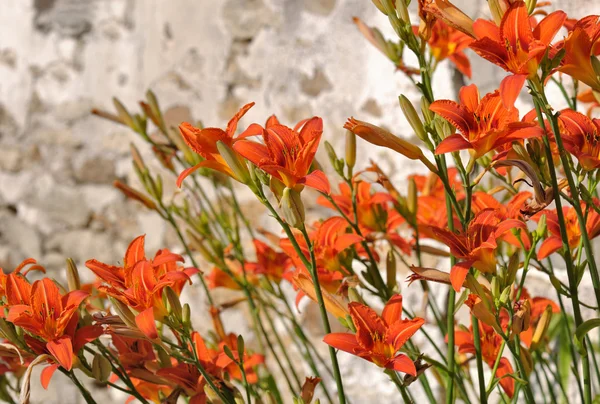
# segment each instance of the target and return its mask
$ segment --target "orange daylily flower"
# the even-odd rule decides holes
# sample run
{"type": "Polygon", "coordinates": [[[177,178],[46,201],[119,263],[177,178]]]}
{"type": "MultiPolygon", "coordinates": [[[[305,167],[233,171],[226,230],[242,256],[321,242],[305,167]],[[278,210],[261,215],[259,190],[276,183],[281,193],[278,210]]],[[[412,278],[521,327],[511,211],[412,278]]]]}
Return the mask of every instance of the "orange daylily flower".
{"type": "Polygon", "coordinates": [[[246,264],[247,271],[257,274],[261,274],[265,276],[276,283],[280,283],[284,274],[289,267],[289,256],[285,253],[276,251],[265,243],[255,238],[253,242],[256,252],[257,262],[251,262],[246,264]]]}
{"type": "Polygon", "coordinates": [[[159,250],[153,259],[146,259],[144,248],[145,236],[139,236],[131,242],[126,252],[122,268],[102,263],[94,259],[86,261],[86,266],[105,282],[107,286],[101,286],[97,289],[119,300],[137,312],[136,323],[140,330],[149,338],[154,339],[158,337],[155,320],[160,321],[168,314],[162,298],[164,288],[168,286],[172,288],[175,293],[179,294],[186,282],[191,282],[191,276],[199,272],[198,268],[186,268],[179,266],[177,262],[183,262],[184,258],[165,249],[159,250]]]}
{"type": "Polygon", "coordinates": [[[298,192],[305,185],[327,194],[331,191],[328,179],[322,171],[316,170],[309,172],[315,156],[323,130],[322,118],[316,117],[299,122],[294,129],[281,125],[274,116],[267,123],[267,127],[261,132],[265,145],[247,140],[239,140],[233,145],[233,149],[242,156],[264,171],[283,183],[287,188],[295,188],[298,192]]]}
{"type": "MultiPolygon", "coordinates": [[[[207,398],[203,387],[208,384],[196,366],[192,364],[179,362],[176,366],[159,369],[156,374],[183,389],[186,395],[190,398],[189,404],[206,404],[207,398]]],[[[212,379],[218,386],[221,382],[220,377],[220,369],[216,364],[217,352],[208,348],[199,333],[193,331],[192,336],[193,346],[189,348],[195,350],[198,360],[209,375],[211,375],[212,379]]]]}
{"type": "MultiPolygon", "coordinates": [[[[481,191],[473,192],[472,199],[472,209],[475,214],[486,209],[493,209],[501,220],[511,219],[523,221],[524,217],[521,209],[533,195],[529,192],[525,191],[515,194],[505,205],[489,194],[481,191]]],[[[506,241],[518,247],[522,246],[521,245],[518,238],[510,232],[506,232],[502,238],[506,241]]],[[[530,248],[530,241],[528,237],[523,237],[523,233],[521,233],[521,239],[526,249],[530,248]]]]}
{"type": "Polygon", "coordinates": [[[335,348],[358,356],[383,368],[390,369],[416,376],[416,369],[414,363],[407,355],[397,353],[402,347],[424,324],[425,320],[417,317],[413,319],[402,319],[402,295],[393,295],[385,306],[380,316],[368,306],[355,302],[349,304],[350,316],[357,331],[355,335],[347,333],[332,333],[325,336],[324,342],[335,348]]]}
{"type": "Polygon", "coordinates": [[[581,81],[596,91],[600,91],[600,72],[595,69],[591,58],[600,54],[600,26],[599,22],[600,16],[596,15],[590,15],[576,22],[568,36],[564,41],[565,56],[558,70],[569,75],[575,79],[581,81]]]}
{"type": "MultiPolygon", "coordinates": [[[[383,192],[371,193],[371,184],[364,181],[359,181],[356,185],[356,211],[358,218],[358,225],[362,235],[368,240],[373,241],[379,238],[376,233],[384,233],[383,237],[399,247],[403,251],[407,254],[411,254],[411,247],[410,243],[397,233],[396,229],[405,222],[404,218],[390,205],[395,200],[390,194],[383,192]]],[[[331,195],[332,198],[344,214],[350,218],[354,217],[353,199],[351,187],[345,183],[339,183],[340,194],[331,195]]],[[[321,196],[317,201],[320,205],[336,210],[335,206],[328,201],[326,197],[321,196]]]]}
{"type": "Polygon", "coordinates": [[[561,111],[559,118],[563,131],[562,138],[565,149],[575,156],[584,169],[590,171],[600,168],[600,119],[590,118],[585,115],[575,111],[569,109],[561,111]]]}
{"type": "Polygon", "coordinates": [[[52,373],[60,366],[67,370],[71,370],[75,356],[85,344],[101,335],[103,331],[101,326],[88,326],[77,329],[79,318],[77,311],[81,303],[88,297],[88,293],[78,290],[74,291],[62,296],[57,286],[51,279],[47,278],[34,282],[29,288],[23,286],[27,283],[18,274],[10,274],[6,290],[9,307],[7,320],[20,327],[35,336],[25,335],[25,341],[37,354],[48,353],[56,360],[57,364],[51,366],[51,371],[46,372],[48,382],[52,373]],[[21,293],[25,291],[30,294],[26,299],[21,293]]]}
{"type": "MultiPolygon", "coordinates": [[[[545,258],[563,247],[558,216],[555,210],[543,210],[534,215],[531,219],[535,221],[539,221],[542,215],[546,216],[547,227],[549,235],[540,246],[537,256],[540,260],[545,258]]],[[[581,233],[575,209],[570,206],[563,206],[563,213],[565,220],[569,249],[573,249],[577,247],[581,238],[581,233]]],[[[600,235],[600,214],[591,208],[587,216],[586,228],[589,239],[592,239],[600,235]]],[[[600,200],[594,197],[593,201],[596,206],[600,206],[600,200]]],[[[582,211],[586,211],[585,203],[582,202],[582,211]]]]}
{"type": "MultiPolygon", "coordinates": [[[[562,11],[555,11],[544,18],[533,28],[526,4],[522,1],[513,2],[503,16],[499,27],[493,22],[481,19],[477,20],[473,26],[474,32],[477,39],[470,47],[478,54],[485,59],[516,75],[505,80],[503,85],[512,87],[507,95],[503,97],[506,105],[512,104],[518,95],[526,79],[536,77],[538,67],[551,42],[566,20],[566,14],[562,11]]],[[[550,58],[556,50],[551,48],[550,58]]]]}
{"type": "Polygon", "coordinates": [[[236,141],[247,137],[257,135],[261,133],[262,129],[260,125],[254,124],[250,125],[242,134],[234,138],[237,127],[239,121],[255,103],[253,102],[245,105],[234,115],[228,123],[225,130],[218,128],[208,128],[200,129],[186,122],[182,123],[179,127],[180,132],[187,145],[195,152],[202,156],[205,160],[194,166],[183,171],[179,176],[177,180],[178,188],[185,178],[195,171],[201,168],[209,168],[221,172],[234,178],[237,178],[232,170],[217,148],[217,144],[220,140],[227,146],[231,148],[236,141]]]}
{"type": "MultiPolygon", "coordinates": [[[[346,249],[364,240],[363,238],[354,233],[346,233],[349,226],[345,219],[338,217],[332,217],[322,222],[314,224],[316,229],[308,235],[313,243],[313,249],[316,259],[318,268],[331,272],[349,273],[342,265],[347,257],[344,253],[346,249]]],[[[293,247],[289,239],[282,239],[280,245],[284,252],[289,256],[296,267],[304,267],[300,258],[293,247]]],[[[297,241],[305,257],[310,260],[310,256],[309,249],[303,237],[297,237],[297,241]]]]}
{"type": "Polygon", "coordinates": [[[487,209],[478,213],[470,222],[466,230],[455,234],[444,228],[431,228],[434,237],[449,247],[452,255],[461,260],[452,267],[450,274],[452,285],[459,292],[471,266],[484,273],[494,273],[496,269],[496,262],[495,251],[497,247],[497,239],[501,237],[512,228],[517,228],[528,231],[524,222],[512,219],[501,219],[493,209],[487,209]]]}
{"type": "MultiPolygon", "coordinates": [[[[481,353],[484,361],[493,369],[497,357],[502,343],[502,337],[495,332],[494,328],[478,320],[480,335],[481,353]]],[[[507,358],[502,357],[496,372],[495,377],[500,378],[500,384],[506,394],[510,397],[514,396],[515,380],[509,376],[514,373],[512,366],[507,358]]],[[[455,329],[454,342],[457,347],[460,354],[476,354],[472,326],[467,331],[461,328],[455,329]]]]}
{"type": "MultiPolygon", "coordinates": [[[[472,37],[450,26],[441,20],[436,20],[431,27],[431,35],[428,41],[429,47],[434,58],[438,62],[448,59],[453,63],[460,72],[471,79],[471,66],[469,60],[463,51],[470,46],[473,41],[472,37]]],[[[420,28],[414,25],[413,30],[417,30],[420,28]]]]}
{"type": "Polygon", "coordinates": [[[460,104],[450,100],[439,100],[432,103],[430,109],[451,123],[460,133],[451,135],[442,141],[435,150],[436,155],[466,149],[473,150],[474,158],[478,158],[506,144],[514,141],[541,135],[541,129],[534,122],[519,122],[518,118],[519,112],[514,106],[506,107],[503,103],[499,91],[487,94],[481,99],[476,85],[472,84],[461,88],[459,95],[460,104]]]}
{"type": "MultiPolygon", "coordinates": [[[[21,262],[10,274],[21,274],[24,278],[30,271],[37,270],[46,273],[46,271],[44,267],[38,264],[36,260],[32,258],[28,258],[21,262]]],[[[0,298],[6,295],[6,291],[7,283],[9,279],[9,275],[6,274],[2,268],[0,268],[0,298]]],[[[20,279],[28,285],[30,284],[23,278],[18,277],[13,279],[20,279]]],[[[20,304],[18,303],[11,303],[14,304],[20,304]]]]}

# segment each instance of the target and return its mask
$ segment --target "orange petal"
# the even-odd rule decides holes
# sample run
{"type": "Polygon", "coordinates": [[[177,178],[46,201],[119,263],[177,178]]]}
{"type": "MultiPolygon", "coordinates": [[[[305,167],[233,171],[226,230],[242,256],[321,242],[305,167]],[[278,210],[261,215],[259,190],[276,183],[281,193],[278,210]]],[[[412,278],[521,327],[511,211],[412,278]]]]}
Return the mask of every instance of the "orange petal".
{"type": "Polygon", "coordinates": [[[51,379],[54,373],[59,367],[61,365],[55,364],[45,367],[42,371],[40,377],[41,384],[44,389],[47,389],[51,379]]]}
{"type": "Polygon", "coordinates": [[[125,267],[132,267],[139,261],[146,259],[144,246],[145,244],[145,234],[137,237],[130,243],[128,247],[125,255],[124,262],[125,267]]]}
{"type": "Polygon", "coordinates": [[[466,278],[470,268],[473,262],[468,261],[464,261],[454,265],[451,269],[450,276],[451,283],[456,292],[459,292],[466,278]]]}
{"type": "Polygon", "coordinates": [[[514,107],[514,104],[517,99],[526,80],[528,76],[521,74],[517,75],[510,75],[504,78],[501,83],[499,89],[503,104],[505,108],[509,109],[514,107]]]}
{"type": "Polygon", "coordinates": [[[392,368],[396,371],[406,373],[412,376],[416,376],[417,372],[413,361],[407,356],[403,354],[400,354],[394,358],[391,363],[392,368]]]}
{"type": "Polygon", "coordinates": [[[246,104],[242,107],[240,109],[231,119],[228,123],[226,130],[226,132],[231,139],[234,135],[236,131],[238,122],[247,112],[251,107],[255,105],[254,101],[247,104],[246,104]]]}
{"type": "Polygon", "coordinates": [[[517,50],[522,49],[526,51],[529,49],[529,45],[534,39],[529,20],[529,14],[527,10],[527,7],[524,2],[520,1],[512,4],[508,11],[504,15],[500,27],[502,38],[509,43],[514,53],[517,53],[517,50]]]}
{"type": "Polygon", "coordinates": [[[67,336],[63,336],[55,340],[48,342],[46,346],[48,350],[60,365],[65,369],[69,371],[72,367],[73,357],[73,348],[71,338],[67,336]]]}
{"type": "Polygon", "coordinates": [[[158,334],[156,326],[152,307],[143,311],[136,316],[135,319],[136,324],[142,333],[144,333],[148,338],[153,340],[158,338],[158,334]]]}
{"type": "Polygon", "coordinates": [[[416,317],[412,319],[403,320],[395,322],[388,330],[386,334],[386,339],[387,343],[393,345],[396,350],[400,350],[405,343],[422,327],[425,322],[423,318],[416,317]]]}
{"type": "Polygon", "coordinates": [[[509,376],[514,373],[511,365],[508,359],[503,357],[501,359],[495,376],[500,379],[501,377],[500,384],[510,399],[514,396],[515,383],[514,379],[509,376]]]}
{"type": "Polygon", "coordinates": [[[381,317],[371,308],[363,304],[355,302],[351,302],[348,307],[350,315],[357,330],[356,336],[358,340],[363,347],[371,347],[373,343],[373,339],[375,335],[385,335],[387,327],[381,317]]]}
{"type": "Polygon", "coordinates": [[[558,10],[548,15],[538,23],[533,32],[534,37],[542,42],[546,46],[550,44],[552,40],[556,35],[563,25],[567,17],[567,15],[562,10],[558,10]]]}
{"type": "Polygon", "coordinates": [[[382,312],[382,317],[388,326],[390,326],[396,322],[401,320],[402,314],[402,295],[396,294],[389,299],[384,308],[382,312]]]}
{"type": "MultiPolygon", "coordinates": [[[[432,111],[448,121],[460,132],[466,136],[470,131],[470,128],[474,126],[473,116],[472,112],[470,112],[463,106],[451,100],[439,100],[431,103],[430,110],[432,111]]],[[[461,93],[465,99],[471,100],[474,97],[473,92],[473,87],[469,87],[463,91],[461,88],[461,93]]]]}
{"type": "Polygon", "coordinates": [[[347,333],[333,333],[325,335],[323,342],[337,349],[353,354],[355,354],[357,349],[360,349],[360,345],[358,343],[355,335],[347,333]]]}
{"type": "Polygon", "coordinates": [[[306,185],[308,187],[315,189],[320,192],[328,195],[331,193],[331,189],[330,184],[326,175],[320,170],[315,170],[305,177],[298,179],[297,183],[306,185]]]}
{"type": "Polygon", "coordinates": [[[538,252],[537,256],[539,260],[546,258],[553,253],[561,249],[563,245],[561,238],[557,236],[553,236],[548,238],[542,243],[538,252]]]}
{"type": "Polygon", "coordinates": [[[471,143],[464,139],[462,135],[457,134],[453,134],[442,140],[435,150],[435,154],[442,154],[467,149],[472,149],[473,147],[471,143]]]}

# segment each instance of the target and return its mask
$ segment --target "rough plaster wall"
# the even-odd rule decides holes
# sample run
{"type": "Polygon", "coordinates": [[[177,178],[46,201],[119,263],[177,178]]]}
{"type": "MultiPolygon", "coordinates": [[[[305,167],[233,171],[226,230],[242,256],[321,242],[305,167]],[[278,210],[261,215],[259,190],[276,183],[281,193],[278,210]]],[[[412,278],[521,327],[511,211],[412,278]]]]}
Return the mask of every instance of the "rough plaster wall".
{"type": "MultiPolygon", "coordinates": [[[[0,5],[0,266],[9,269],[31,255],[49,268],[53,277],[61,278],[64,258],[70,256],[81,264],[90,257],[117,263],[131,238],[146,232],[148,249],[177,244],[174,236],[158,218],[126,200],[110,185],[116,177],[135,183],[128,155],[128,142],[140,142],[127,130],[89,115],[91,107],[111,109],[111,96],[117,96],[132,110],[147,88],[153,89],[164,107],[188,106],[193,116],[210,125],[222,126],[244,102],[256,101],[245,122],[259,121],[273,113],[289,124],[316,114],[325,118],[325,136],[336,148],[343,147],[343,122],[351,115],[388,127],[396,134],[410,137],[410,131],[397,106],[397,94],[404,93],[415,101],[419,98],[406,80],[360,36],[350,18],[355,15],[392,37],[385,18],[366,0],[175,0],[1,0],[0,5]]],[[[368,363],[340,354],[348,391],[356,403],[396,396],[393,386],[368,363]]],[[[359,165],[375,159],[400,179],[420,168],[385,151],[360,144],[359,165]]],[[[496,87],[504,72],[472,56],[474,81],[487,91],[496,87]]],[[[453,97],[456,87],[451,70],[444,62],[436,74],[436,97],[453,97]]],[[[76,402],[76,393],[57,376],[43,402],[76,402]]],[[[600,11],[600,1],[557,1],[573,18],[600,11]]],[[[486,2],[458,1],[473,16],[485,15],[486,2]]],[[[197,291],[191,289],[186,298],[198,301],[197,291]]],[[[245,313],[230,313],[232,319],[243,320],[245,313]]],[[[258,219],[263,226],[268,220],[263,215],[258,219]]],[[[207,319],[199,314],[199,327],[207,319]]],[[[41,392],[35,391],[32,398],[42,397],[41,392]]],[[[306,309],[307,319],[316,314],[306,309]]]]}

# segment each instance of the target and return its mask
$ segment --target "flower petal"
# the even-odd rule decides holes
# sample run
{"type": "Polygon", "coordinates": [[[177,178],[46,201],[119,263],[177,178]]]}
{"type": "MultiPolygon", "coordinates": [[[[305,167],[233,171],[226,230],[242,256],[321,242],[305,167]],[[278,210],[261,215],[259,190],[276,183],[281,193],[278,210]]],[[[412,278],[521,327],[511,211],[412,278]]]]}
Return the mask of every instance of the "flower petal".
{"type": "Polygon", "coordinates": [[[401,320],[402,314],[402,295],[396,294],[389,299],[384,308],[382,312],[382,317],[388,326],[390,326],[396,322],[401,320]]]}
{"type": "Polygon", "coordinates": [[[156,326],[152,306],[138,314],[135,318],[135,322],[138,327],[148,338],[153,340],[158,338],[158,334],[156,326]]]}
{"type": "Polygon", "coordinates": [[[337,349],[353,354],[360,349],[360,345],[358,344],[356,336],[352,334],[346,333],[332,333],[326,335],[323,340],[323,342],[337,349]]]}
{"type": "Polygon", "coordinates": [[[505,108],[509,109],[514,107],[514,104],[518,97],[528,76],[523,74],[519,74],[517,75],[510,75],[504,78],[501,83],[499,90],[502,101],[505,108]]]}
{"type": "Polygon", "coordinates": [[[412,376],[416,376],[417,372],[414,363],[408,356],[403,354],[398,354],[391,362],[391,367],[396,371],[406,373],[412,376]]]}
{"type": "Polygon", "coordinates": [[[48,342],[46,346],[48,350],[60,365],[61,366],[68,371],[71,370],[73,361],[73,348],[71,338],[67,336],[63,336],[55,340],[48,342]]]}
{"type": "Polygon", "coordinates": [[[53,364],[46,367],[42,370],[40,377],[41,384],[43,388],[47,390],[48,386],[53,375],[56,370],[61,366],[57,364],[53,364]]]}
{"type": "Polygon", "coordinates": [[[331,187],[327,177],[321,170],[315,170],[304,177],[299,179],[297,183],[306,185],[308,187],[315,189],[320,192],[329,195],[331,192],[331,187]]]}

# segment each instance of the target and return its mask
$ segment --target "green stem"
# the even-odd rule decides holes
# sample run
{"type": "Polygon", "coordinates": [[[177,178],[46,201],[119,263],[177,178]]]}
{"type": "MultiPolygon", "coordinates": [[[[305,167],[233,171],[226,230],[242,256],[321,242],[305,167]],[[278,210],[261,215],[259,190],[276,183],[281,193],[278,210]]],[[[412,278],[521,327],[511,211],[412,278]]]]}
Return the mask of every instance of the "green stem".
{"type": "MultiPolygon", "coordinates": [[[[487,398],[484,375],[483,370],[483,364],[481,346],[481,340],[479,326],[479,322],[477,318],[472,314],[471,319],[473,332],[473,336],[476,356],[477,371],[478,375],[479,395],[481,404],[487,404],[487,398]]],[[[492,374],[492,380],[494,378],[492,374]]]]}

